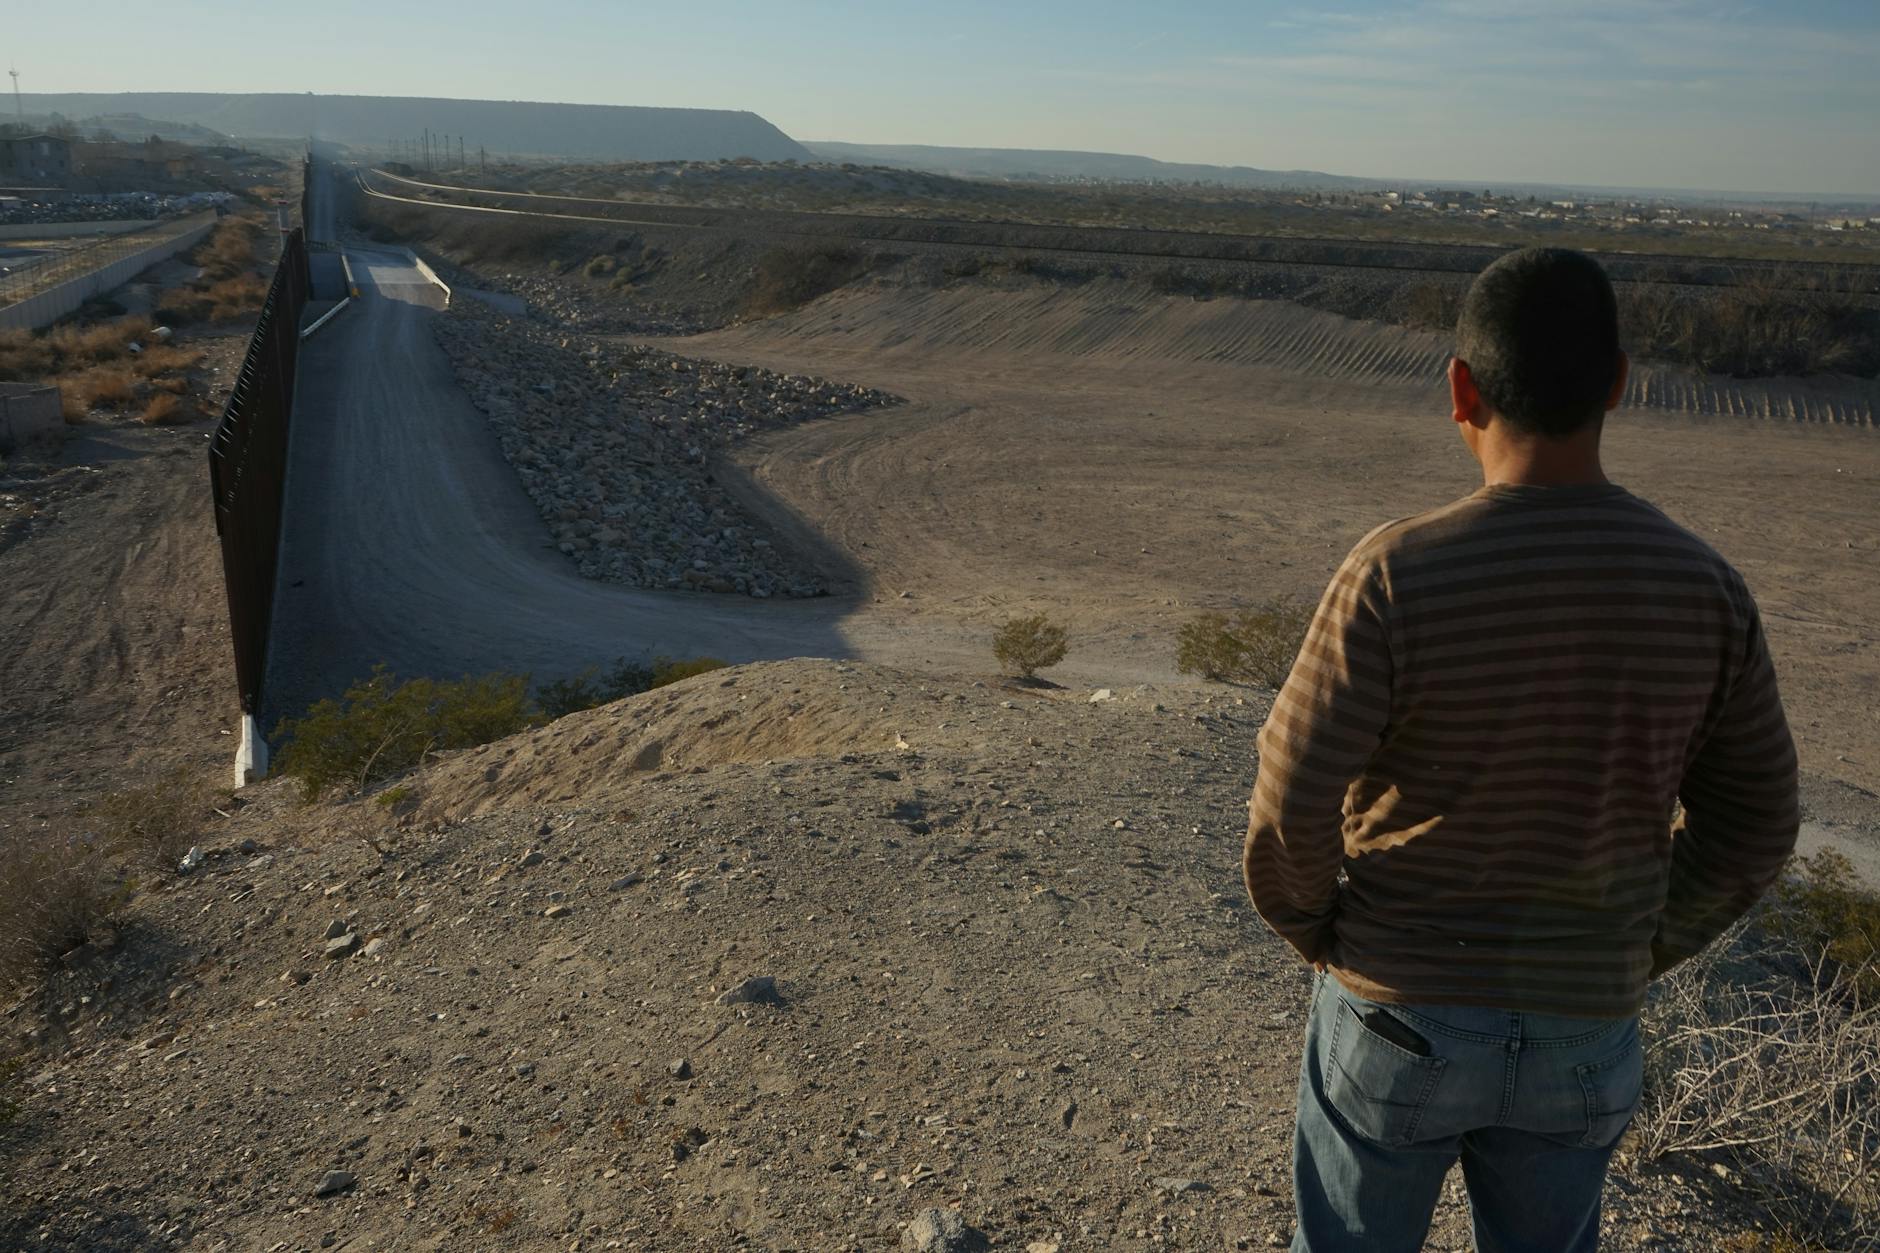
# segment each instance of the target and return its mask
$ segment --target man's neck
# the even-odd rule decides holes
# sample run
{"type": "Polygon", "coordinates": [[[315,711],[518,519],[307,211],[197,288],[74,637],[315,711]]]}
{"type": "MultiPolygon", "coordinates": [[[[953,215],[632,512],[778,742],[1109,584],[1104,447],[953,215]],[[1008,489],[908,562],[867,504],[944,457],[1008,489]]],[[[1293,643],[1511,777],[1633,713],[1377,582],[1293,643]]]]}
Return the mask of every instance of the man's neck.
{"type": "Polygon", "coordinates": [[[1531,437],[1511,437],[1500,431],[1488,432],[1478,448],[1486,485],[1539,486],[1577,486],[1602,485],[1609,482],[1602,465],[1599,450],[1599,431],[1593,428],[1560,441],[1531,437]]]}

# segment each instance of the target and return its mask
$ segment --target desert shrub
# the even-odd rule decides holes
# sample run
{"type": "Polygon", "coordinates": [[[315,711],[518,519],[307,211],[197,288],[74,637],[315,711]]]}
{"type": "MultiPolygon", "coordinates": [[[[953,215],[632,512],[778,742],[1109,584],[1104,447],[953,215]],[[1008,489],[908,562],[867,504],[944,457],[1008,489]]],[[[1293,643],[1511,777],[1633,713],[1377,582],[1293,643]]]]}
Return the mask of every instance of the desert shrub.
{"type": "Polygon", "coordinates": [[[149,378],[197,367],[205,361],[203,354],[169,344],[153,344],[144,348],[140,354],[130,357],[128,364],[131,370],[142,377],[149,378]]]}
{"type": "Polygon", "coordinates": [[[541,717],[530,709],[525,676],[493,674],[447,682],[423,678],[401,682],[381,665],[366,679],[352,685],[340,700],[320,700],[302,718],[284,720],[275,735],[288,741],[277,756],[278,773],[297,779],[308,802],[338,784],[364,789],[419,765],[429,753],[485,744],[539,724],[541,717]]]}
{"type": "Polygon", "coordinates": [[[200,416],[199,408],[179,395],[168,390],[160,389],[153,392],[139,417],[139,421],[145,425],[179,424],[191,421],[200,416]]]}
{"type": "Polygon", "coordinates": [[[34,380],[89,368],[138,360],[129,350],[130,344],[146,341],[152,327],[148,318],[132,317],[90,325],[64,324],[40,333],[21,330],[0,331],[0,381],[34,380]]]}
{"type": "Polygon", "coordinates": [[[1278,688],[1285,682],[1311,621],[1312,610],[1297,601],[1280,597],[1259,608],[1240,610],[1231,615],[1218,612],[1205,612],[1179,629],[1177,644],[1177,672],[1214,680],[1278,688]]]}
{"type": "Polygon", "coordinates": [[[86,813],[93,834],[111,857],[127,860],[146,860],[171,868],[197,839],[211,815],[217,797],[214,789],[198,774],[180,768],[143,787],[111,793],[94,804],[86,813]]]}
{"type": "Polygon", "coordinates": [[[1454,331],[1460,315],[1464,291],[1459,285],[1434,280],[1419,280],[1405,288],[1402,294],[1405,323],[1413,328],[1447,331],[1454,331]]]}
{"type": "Polygon", "coordinates": [[[1773,890],[1765,927],[1805,951],[1819,954],[1856,987],[1864,999],[1880,1006],[1880,895],[1866,888],[1848,858],[1833,849],[1824,849],[1811,856],[1796,857],[1790,874],[1773,890]]]}
{"type": "Polygon", "coordinates": [[[619,264],[616,258],[610,255],[602,254],[592,257],[583,268],[583,273],[590,278],[602,278],[614,272],[619,264]]]}
{"type": "Polygon", "coordinates": [[[1632,1127],[1633,1145],[1649,1161],[1676,1154],[1728,1161],[1793,1248],[1872,1248],[1880,1237],[1880,1007],[1859,992],[1862,973],[1782,934],[1782,924],[1763,913],[1739,925],[1705,953],[1675,968],[1654,985],[1644,1015],[1646,1077],[1644,1095],[1632,1127]]]}
{"type": "Polygon", "coordinates": [[[705,656],[688,659],[674,659],[661,656],[655,659],[652,667],[649,688],[660,688],[702,674],[727,667],[729,663],[716,658],[705,656]]]}
{"type": "Polygon", "coordinates": [[[79,422],[94,409],[123,409],[135,399],[139,380],[129,369],[113,366],[91,368],[59,383],[66,422],[79,422]]]}
{"type": "Polygon", "coordinates": [[[257,241],[259,229],[254,222],[242,218],[230,217],[222,220],[190,254],[190,259],[204,270],[204,277],[212,282],[232,278],[254,268],[258,264],[257,241]]]}
{"type": "Polygon", "coordinates": [[[1006,673],[1025,680],[1033,679],[1038,670],[1052,667],[1062,662],[1068,651],[1067,634],[1064,628],[1050,621],[1046,615],[1038,614],[1009,619],[1000,626],[993,639],[993,652],[996,660],[1006,673]]]}
{"type": "Polygon", "coordinates": [[[42,378],[54,372],[59,358],[45,338],[26,330],[10,329],[0,332],[0,381],[24,381],[42,378]]]}
{"type": "Polygon", "coordinates": [[[855,250],[834,245],[811,249],[784,247],[772,248],[759,257],[741,309],[746,316],[765,317],[794,309],[859,278],[868,268],[868,260],[855,250]]]}
{"type": "Polygon", "coordinates": [[[15,988],[30,980],[44,963],[86,942],[97,926],[122,907],[127,887],[97,839],[77,836],[51,837],[37,831],[12,830],[0,834],[0,988],[15,988]]]}
{"type": "Polygon", "coordinates": [[[204,291],[190,286],[166,288],[158,294],[154,302],[153,311],[157,318],[169,325],[185,325],[210,320],[213,304],[204,291]]]}
{"type": "Polygon", "coordinates": [[[244,317],[258,313],[265,299],[270,284],[258,274],[245,273],[212,283],[203,294],[209,305],[209,316],[214,322],[244,317]]]}
{"type": "Polygon", "coordinates": [[[82,365],[94,365],[114,362],[127,355],[130,343],[147,340],[153,324],[145,317],[131,317],[109,322],[90,325],[65,325],[53,328],[45,337],[48,345],[57,356],[60,366],[67,369],[82,365]]]}
{"type": "Polygon", "coordinates": [[[1706,371],[1744,377],[1842,372],[1871,377],[1880,371],[1880,316],[1837,276],[1760,271],[1725,287],[1693,288],[1647,283],[1621,285],[1618,295],[1623,339],[1634,356],[1661,359],[1706,371]]]}
{"type": "Polygon", "coordinates": [[[590,667],[577,675],[540,684],[536,691],[536,702],[544,717],[553,720],[646,691],[654,686],[654,669],[650,666],[640,665],[620,659],[605,674],[597,667],[590,667]]]}

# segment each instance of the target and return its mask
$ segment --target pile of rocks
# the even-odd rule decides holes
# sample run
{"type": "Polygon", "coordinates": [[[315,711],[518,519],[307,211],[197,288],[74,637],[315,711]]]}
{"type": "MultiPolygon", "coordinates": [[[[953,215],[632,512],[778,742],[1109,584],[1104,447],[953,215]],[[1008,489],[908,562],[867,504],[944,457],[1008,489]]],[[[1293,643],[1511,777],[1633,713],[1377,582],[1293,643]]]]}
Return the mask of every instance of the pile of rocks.
{"type": "Polygon", "coordinates": [[[818,576],[784,554],[709,473],[712,455],[751,433],[832,415],[894,405],[899,399],[869,388],[679,357],[642,347],[605,343],[547,328],[532,319],[510,318],[475,300],[462,300],[436,321],[438,338],[561,548],[584,576],[641,587],[737,592],[757,597],[818,595],[826,592],[818,576]]]}
{"type": "Polygon", "coordinates": [[[629,300],[578,278],[562,278],[510,273],[499,276],[492,286],[525,300],[532,315],[556,326],[598,334],[694,334],[711,328],[718,323],[693,311],[674,308],[642,298],[629,300]]]}

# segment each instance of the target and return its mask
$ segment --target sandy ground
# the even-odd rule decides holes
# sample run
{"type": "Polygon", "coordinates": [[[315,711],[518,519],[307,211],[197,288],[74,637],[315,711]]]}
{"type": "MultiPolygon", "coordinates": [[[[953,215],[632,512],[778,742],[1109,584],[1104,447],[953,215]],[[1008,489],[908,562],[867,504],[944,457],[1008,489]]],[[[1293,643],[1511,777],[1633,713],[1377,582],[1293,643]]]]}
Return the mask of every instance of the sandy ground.
{"type": "MultiPolygon", "coordinates": [[[[796,316],[671,343],[702,355],[853,380],[910,398],[891,424],[857,415],[765,435],[741,452],[754,504],[839,546],[873,596],[860,616],[901,622],[917,638],[939,621],[982,632],[1006,615],[1045,608],[1073,626],[1076,674],[1171,678],[1174,630],[1198,607],[1260,602],[1278,594],[1314,598],[1346,549],[1377,522],[1430,508],[1473,490],[1480,475],[1448,421],[1442,389],[1427,381],[1432,337],[1294,310],[1297,335],[1209,343],[1163,329],[1169,355],[1156,357],[1102,326],[1143,320],[1158,300],[1137,296],[1134,308],[1106,293],[1056,297],[1084,308],[1042,308],[1036,295],[978,292],[969,316],[958,302],[913,292],[831,297],[796,316]]],[[[1880,439],[1870,427],[1680,412],[1698,392],[1666,384],[1672,372],[1644,368],[1655,400],[1621,409],[1608,426],[1608,470],[1615,479],[1703,535],[1742,569],[1761,602],[1816,806],[1824,819],[1872,821],[1880,774],[1880,556],[1880,439]]],[[[1709,382],[1726,406],[1782,394],[1792,385],[1709,382]]],[[[1226,309],[1206,315],[1216,324],[1275,322],[1282,313],[1226,309]]],[[[1817,393],[1859,397],[1859,387],[1827,383],[1817,393]]]]}
{"type": "Polygon", "coordinates": [[[226,606],[217,541],[208,500],[205,421],[181,427],[145,428],[133,424],[86,427],[49,462],[13,461],[0,474],[0,495],[20,504],[8,513],[27,513],[0,549],[0,785],[0,826],[31,837],[69,835],[81,807],[108,791],[149,781],[179,767],[213,773],[219,784],[232,763],[234,700],[226,606]]]}

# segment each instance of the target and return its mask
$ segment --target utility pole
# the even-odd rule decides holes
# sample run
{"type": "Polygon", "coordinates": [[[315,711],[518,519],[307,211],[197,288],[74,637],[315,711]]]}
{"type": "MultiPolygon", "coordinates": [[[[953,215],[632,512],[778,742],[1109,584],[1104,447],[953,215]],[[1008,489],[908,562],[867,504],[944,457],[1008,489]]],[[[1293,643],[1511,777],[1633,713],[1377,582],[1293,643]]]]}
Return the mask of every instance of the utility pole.
{"type": "Polygon", "coordinates": [[[485,149],[480,144],[479,149],[479,162],[480,172],[487,173],[487,162],[485,149]]]}
{"type": "Polygon", "coordinates": [[[464,142],[463,136],[460,134],[458,141],[458,168],[461,172],[466,168],[464,142]]]}

